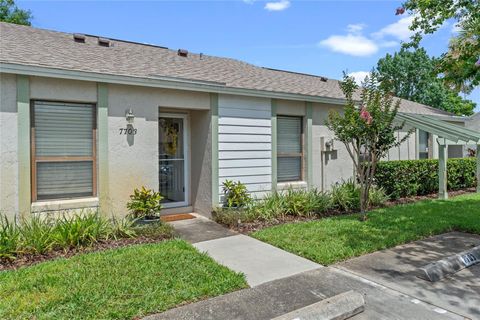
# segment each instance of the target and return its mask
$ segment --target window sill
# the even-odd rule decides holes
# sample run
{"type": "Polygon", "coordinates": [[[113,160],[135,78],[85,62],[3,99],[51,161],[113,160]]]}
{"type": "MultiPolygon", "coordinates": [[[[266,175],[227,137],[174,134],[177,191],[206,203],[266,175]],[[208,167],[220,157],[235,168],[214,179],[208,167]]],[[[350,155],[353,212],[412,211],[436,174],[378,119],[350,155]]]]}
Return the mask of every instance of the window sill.
{"type": "Polygon", "coordinates": [[[53,200],[33,202],[31,205],[31,211],[34,212],[57,211],[66,210],[81,209],[94,208],[98,207],[99,203],[99,199],[96,197],[90,197],[86,198],[71,199],[57,200],[53,200]]]}
{"type": "Polygon", "coordinates": [[[285,182],[277,183],[277,190],[282,191],[280,190],[285,190],[290,188],[297,189],[301,189],[309,187],[306,181],[293,181],[291,182],[285,182]]]}

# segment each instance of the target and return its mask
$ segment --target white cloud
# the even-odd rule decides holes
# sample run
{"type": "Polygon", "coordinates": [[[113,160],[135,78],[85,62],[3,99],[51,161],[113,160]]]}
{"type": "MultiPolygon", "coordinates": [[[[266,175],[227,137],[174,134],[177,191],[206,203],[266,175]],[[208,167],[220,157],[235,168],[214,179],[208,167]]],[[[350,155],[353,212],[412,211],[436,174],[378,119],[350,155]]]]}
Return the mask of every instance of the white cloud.
{"type": "Polygon", "coordinates": [[[347,27],[348,34],[349,33],[359,33],[367,26],[364,24],[349,24],[347,27]]]}
{"type": "Polygon", "coordinates": [[[400,40],[404,41],[408,40],[413,33],[409,28],[415,16],[409,16],[402,18],[396,22],[388,25],[383,28],[377,32],[373,33],[372,36],[377,39],[381,39],[387,36],[391,36],[400,40]]]}
{"type": "Polygon", "coordinates": [[[383,41],[385,42],[380,42],[379,45],[381,47],[389,48],[391,47],[395,47],[399,45],[400,44],[396,41],[383,41]]]}
{"type": "Polygon", "coordinates": [[[319,46],[324,46],[335,52],[338,52],[354,56],[369,56],[376,53],[378,50],[378,45],[373,41],[359,34],[349,34],[347,35],[333,35],[326,39],[319,42],[319,46]]]}
{"type": "Polygon", "coordinates": [[[290,5],[291,5],[289,0],[279,0],[281,1],[273,2],[267,2],[265,5],[264,9],[265,9],[269,11],[282,11],[290,7],[290,5]]]}
{"type": "Polygon", "coordinates": [[[356,83],[359,85],[364,81],[367,76],[370,76],[370,72],[364,71],[359,71],[355,72],[352,72],[347,75],[354,78],[356,83]]]}

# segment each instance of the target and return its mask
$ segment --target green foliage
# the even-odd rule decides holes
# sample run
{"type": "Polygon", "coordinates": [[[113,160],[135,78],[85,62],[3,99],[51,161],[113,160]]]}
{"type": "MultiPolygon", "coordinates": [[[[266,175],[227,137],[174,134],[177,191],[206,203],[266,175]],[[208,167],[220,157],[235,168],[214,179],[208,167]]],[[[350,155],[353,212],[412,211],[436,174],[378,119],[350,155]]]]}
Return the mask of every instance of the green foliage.
{"type": "Polygon", "coordinates": [[[308,190],[291,188],[283,192],[275,192],[267,194],[262,199],[256,199],[247,206],[239,208],[227,207],[215,209],[213,215],[215,221],[228,226],[234,226],[240,223],[259,221],[270,221],[282,218],[286,216],[301,216],[303,217],[315,215],[320,215],[331,208],[331,202],[329,193],[321,192],[315,189],[308,190]]]}
{"type": "Polygon", "coordinates": [[[20,251],[27,253],[33,253],[42,254],[47,252],[53,249],[55,243],[54,226],[49,219],[46,218],[44,219],[38,215],[33,215],[30,219],[26,219],[22,221],[22,225],[19,229],[21,236],[21,246],[20,251]]]}
{"type": "MultiPolygon", "coordinates": [[[[338,183],[332,186],[331,195],[331,202],[333,207],[338,210],[348,212],[352,212],[360,210],[360,187],[353,179],[349,179],[349,180],[338,183]]],[[[382,206],[389,198],[383,188],[372,187],[369,191],[369,202],[372,206],[377,207],[382,206]]]]}
{"type": "Polygon", "coordinates": [[[333,207],[339,210],[347,212],[357,210],[360,206],[360,189],[354,182],[352,179],[339,183],[332,186],[331,194],[333,207]]]}
{"type": "MultiPolygon", "coordinates": [[[[357,93],[359,88],[353,79],[345,74],[340,86],[347,100],[343,115],[334,110],[330,112],[327,126],[335,135],[336,139],[344,144],[354,164],[357,180],[360,186],[359,202],[361,212],[365,213],[369,207],[369,194],[378,161],[386,156],[389,150],[407,140],[411,132],[405,135],[401,140],[397,140],[397,132],[403,129],[404,124],[397,124],[395,120],[401,100],[394,101],[393,97],[388,90],[388,84],[380,83],[378,72],[372,71],[371,76],[366,78],[362,86],[359,103],[357,93]],[[359,159],[369,159],[363,162],[359,159]]],[[[365,214],[362,219],[367,219],[365,214]]]]}
{"type": "Polygon", "coordinates": [[[447,22],[454,21],[454,23],[461,31],[451,40],[448,52],[443,55],[438,68],[437,73],[443,74],[445,83],[451,86],[457,90],[461,90],[467,93],[480,84],[480,68],[474,64],[480,58],[480,18],[478,13],[480,12],[480,1],[476,0],[431,0],[427,1],[411,0],[406,0],[404,4],[405,9],[413,16],[413,20],[409,28],[415,32],[411,39],[410,43],[404,44],[407,46],[417,46],[425,35],[435,33],[447,22]]]}
{"type": "Polygon", "coordinates": [[[31,20],[33,17],[29,10],[25,10],[18,8],[13,0],[0,0],[0,21],[17,24],[31,26],[31,20]]]}
{"type": "MultiPolygon", "coordinates": [[[[213,213],[214,220],[222,224],[230,226],[235,226],[241,223],[247,223],[257,221],[272,221],[285,218],[286,216],[299,217],[303,217],[320,216],[326,214],[330,209],[334,209],[342,211],[354,211],[360,209],[359,201],[360,187],[351,180],[333,186],[331,192],[322,192],[315,189],[308,190],[291,188],[281,192],[274,192],[266,194],[263,198],[252,201],[248,206],[240,208],[226,207],[220,208],[216,208],[213,213]]],[[[375,188],[370,189],[370,200],[373,206],[380,206],[385,203],[388,199],[383,189],[375,188]]]]}
{"type": "Polygon", "coordinates": [[[113,230],[109,221],[94,213],[87,214],[82,214],[69,217],[65,216],[60,219],[49,223],[54,226],[53,229],[54,244],[62,248],[70,248],[82,246],[89,246],[95,243],[99,240],[108,239],[113,236],[113,230]]]}
{"type": "Polygon", "coordinates": [[[278,198],[283,198],[283,210],[285,214],[293,216],[309,216],[315,214],[320,214],[324,212],[330,208],[330,197],[325,193],[319,191],[315,189],[310,190],[300,189],[294,189],[290,188],[278,198]]]}
{"type": "Polygon", "coordinates": [[[161,194],[150,189],[148,189],[143,186],[142,185],[141,189],[134,188],[134,193],[130,196],[130,200],[127,204],[127,208],[129,209],[131,217],[136,219],[141,218],[145,218],[154,217],[158,216],[162,208],[161,201],[163,198],[161,194]]]}
{"type": "Polygon", "coordinates": [[[134,221],[130,219],[117,219],[109,220],[93,212],[82,212],[69,216],[64,216],[57,219],[35,215],[28,219],[22,220],[20,224],[16,224],[10,221],[4,216],[0,216],[0,259],[14,259],[21,254],[44,254],[52,250],[65,249],[77,247],[85,247],[90,246],[98,242],[112,239],[136,237],[138,232],[139,235],[158,233],[166,237],[171,235],[167,227],[155,225],[156,230],[150,230],[146,231],[142,228],[134,225],[134,221]]]}
{"type": "Polygon", "coordinates": [[[454,230],[480,234],[480,194],[472,194],[456,197],[446,201],[436,200],[423,201],[405,205],[394,206],[375,210],[369,213],[369,219],[364,222],[359,222],[357,214],[332,217],[306,222],[289,223],[263,229],[252,234],[253,237],[321,264],[326,265],[369,253],[454,230]]]}
{"type": "Polygon", "coordinates": [[[6,216],[0,215],[0,259],[12,259],[14,258],[18,248],[20,245],[20,233],[18,229],[15,224],[9,221],[6,216]]]}
{"type": "Polygon", "coordinates": [[[474,102],[462,98],[458,93],[444,85],[443,79],[437,76],[437,69],[440,59],[429,57],[424,49],[420,48],[412,51],[403,48],[398,52],[392,54],[388,54],[377,62],[377,68],[380,77],[384,85],[388,85],[393,94],[398,97],[413,101],[460,115],[472,115],[476,106],[474,102]]]}
{"type": "Polygon", "coordinates": [[[101,319],[140,319],[150,314],[162,312],[180,305],[216,296],[247,287],[244,275],[236,273],[217,263],[206,254],[198,252],[193,246],[181,240],[170,240],[154,244],[134,245],[116,249],[77,255],[71,258],[53,260],[14,270],[0,272],[0,319],[68,319],[72,320],[101,319]]]}
{"type": "Polygon", "coordinates": [[[238,208],[243,207],[251,203],[251,198],[245,185],[240,182],[241,181],[234,182],[230,180],[225,180],[222,187],[225,196],[224,201],[225,206],[230,208],[234,207],[238,208]]]}
{"type": "MultiPolygon", "coordinates": [[[[409,160],[391,161],[379,162],[375,176],[375,181],[376,185],[382,187],[392,198],[396,198],[409,196],[430,194],[438,191],[438,160],[429,160],[409,160]]],[[[447,159],[447,178],[448,176],[447,186],[449,190],[456,190],[464,188],[472,187],[476,185],[476,159],[472,158],[465,158],[461,159],[447,159]]]]}

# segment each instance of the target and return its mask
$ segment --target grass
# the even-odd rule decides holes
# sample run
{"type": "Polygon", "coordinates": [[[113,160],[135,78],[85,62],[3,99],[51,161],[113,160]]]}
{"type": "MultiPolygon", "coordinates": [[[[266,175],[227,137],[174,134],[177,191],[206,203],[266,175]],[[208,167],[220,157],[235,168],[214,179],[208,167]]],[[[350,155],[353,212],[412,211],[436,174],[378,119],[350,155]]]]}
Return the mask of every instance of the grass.
{"type": "Polygon", "coordinates": [[[247,286],[244,276],[233,272],[215,262],[205,254],[199,252],[192,246],[181,240],[170,240],[155,244],[138,245],[100,252],[75,256],[69,259],[58,259],[13,271],[0,272],[0,319],[128,319],[166,310],[181,304],[227,293],[247,286]]]}
{"type": "Polygon", "coordinates": [[[272,227],[255,232],[251,235],[258,239],[321,264],[327,265],[375,251],[388,248],[430,236],[454,230],[480,234],[480,194],[471,194],[453,198],[447,201],[433,200],[375,210],[369,213],[369,219],[365,222],[359,221],[357,214],[353,215],[341,216],[307,222],[286,224],[272,227]]]}

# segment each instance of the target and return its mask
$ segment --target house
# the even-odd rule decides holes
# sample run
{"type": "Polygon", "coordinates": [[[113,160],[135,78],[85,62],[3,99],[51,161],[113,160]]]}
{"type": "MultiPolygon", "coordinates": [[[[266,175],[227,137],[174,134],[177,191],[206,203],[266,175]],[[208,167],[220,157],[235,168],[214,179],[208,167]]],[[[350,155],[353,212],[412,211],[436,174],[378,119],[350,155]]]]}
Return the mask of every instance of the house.
{"type": "MultiPolygon", "coordinates": [[[[81,34],[64,33],[4,23],[0,23],[0,211],[10,217],[24,216],[36,212],[98,208],[106,215],[125,215],[128,198],[135,187],[145,186],[160,191],[165,198],[164,214],[194,211],[207,215],[221,200],[221,184],[228,179],[243,181],[253,195],[258,196],[275,189],[314,187],[325,191],[334,183],[352,176],[353,167],[346,151],[325,126],[329,110],[342,110],[344,100],[338,81],[323,77],[259,67],[244,62],[151,45],[81,34]]],[[[389,153],[388,159],[412,159],[437,157],[438,152],[434,135],[418,130],[406,142],[389,153]]],[[[465,126],[466,119],[417,103],[401,100],[401,113],[419,114],[465,126]]],[[[463,147],[450,149],[451,156],[463,156],[463,147]]],[[[399,138],[407,133],[399,132],[399,138]]]]}

